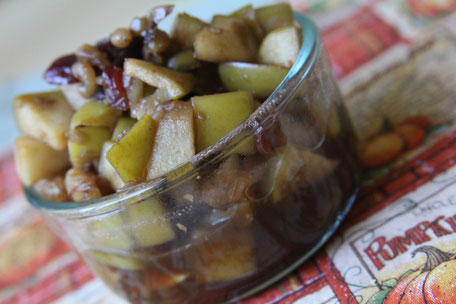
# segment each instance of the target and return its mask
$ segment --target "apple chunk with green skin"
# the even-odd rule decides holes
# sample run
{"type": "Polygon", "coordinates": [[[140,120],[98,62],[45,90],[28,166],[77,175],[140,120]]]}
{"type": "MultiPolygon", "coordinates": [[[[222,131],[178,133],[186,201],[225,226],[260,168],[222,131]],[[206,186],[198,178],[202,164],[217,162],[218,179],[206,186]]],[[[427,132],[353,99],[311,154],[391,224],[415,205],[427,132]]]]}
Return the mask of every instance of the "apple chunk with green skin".
{"type": "Polygon", "coordinates": [[[260,64],[261,63],[284,66],[289,68],[294,64],[299,54],[301,46],[301,35],[300,30],[294,26],[290,26],[277,29],[268,34],[261,43],[258,55],[260,64]],[[280,47],[276,46],[280,45],[280,47]]]}
{"type": "MultiPolygon", "coordinates": [[[[196,114],[196,147],[197,152],[201,151],[210,146],[248,118],[251,113],[256,109],[256,104],[251,93],[247,91],[232,92],[219,94],[192,97],[192,104],[196,114]]],[[[253,143],[249,141],[241,145],[239,153],[251,153],[253,148],[253,143]]]]}
{"type": "Polygon", "coordinates": [[[125,183],[136,180],[136,179],[145,177],[147,165],[148,163],[153,149],[155,136],[157,128],[157,124],[149,115],[145,114],[120,140],[113,145],[106,154],[106,157],[121,178],[125,183]]]}
{"type": "Polygon", "coordinates": [[[169,111],[164,116],[160,121],[155,138],[155,142],[151,158],[148,167],[148,174],[147,178],[151,179],[174,168],[188,160],[195,155],[195,141],[193,115],[193,109],[190,103],[186,102],[177,101],[169,111]]]}
{"type": "Polygon", "coordinates": [[[110,106],[97,101],[91,100],[86,103],[79,108],[74,114],[71,120],[70,128],[73,129],[80,126],[105,127],[112,130],[116,124],[122,112],[110,106]]]}
{"type": "Polygon", "coordinates": [[[119,176],[106,157],[106,154],[113,145],[115,141],[109,140],[104,142],[99,162],[98,163],[98,172],[100,176],[108,180],[114,190],[118,190],[126,185],[119,176]]]}
{"type": "Polygon", "coordinates": [[[261,184],[261,188],[264,193],[270,195],[272,202],[276,203],[285,198],[292,188],[304,188],[321,179],[328,175],[338,166],[338,161],[330,159],[311,150],[292,145],[287,145],[280,150],[275,156],[268,160],[267,164],[269,172],[261,184]]]}
{"type": "Polygon", "coordinates": [[[231,62],[227,63],[219,64],[218,71],[219,75],[224,85],[229,91],[246,90],[253,92],[254,97],[264,99],[268,97],[278,86],[288,73],[289,69],[283,67],[270,65],[264,65],[236,62],[231,62]]]}
{"type": "Polygon", "coordinates": [[[56,150],[65,150],[67,146],[67,134],[72,116],[74,112],[71,106],[60,91],[48,92],[22,95],[15,98],[13,102],[14,114],[19,128],[22,133],[33,137],[44,142],[56,150]]]}
{"type": "Polygon", "coordinates": [[[24,185],[30,186],[39,180],[43,178],[53,177],[58,173],[69,167],[70,163],[68,158],[68,154],[66,150],[60,151],[54,149],[45,143],[29,136],[21,136],[16,139],[14,149],[15,164],[19,176],[24,185]]]}
{"type": "Polygon", "coordinates": [[[75,167],[81,167],[85,164],[96,160],[100,157],[102,149],[104,142],[111,137],[111,130],[103,127],[80,126],[71,131],[69,140],[68,144],[68,148],[71,164],[75,167]]]}
{"type": "Polygon", "coordinates": [[[148,247],[162,244],[172,240],[176,237],[175,233],[171,226],[171,222],[161,202],[157,198],[153,197],[131,206],[127,207],[126,211],[125,220],[128,228],[138,247],[148,247]]]}
{"type": "Polygon", "coordinates": [[[111,139],[113,140],[117,140],[117,139],[121,133],[122,133],[127,129],[133,126],[137,121],[138,120],[128,117],[121,117],[118,121],[114,129],[113,134],[111,139]]]}

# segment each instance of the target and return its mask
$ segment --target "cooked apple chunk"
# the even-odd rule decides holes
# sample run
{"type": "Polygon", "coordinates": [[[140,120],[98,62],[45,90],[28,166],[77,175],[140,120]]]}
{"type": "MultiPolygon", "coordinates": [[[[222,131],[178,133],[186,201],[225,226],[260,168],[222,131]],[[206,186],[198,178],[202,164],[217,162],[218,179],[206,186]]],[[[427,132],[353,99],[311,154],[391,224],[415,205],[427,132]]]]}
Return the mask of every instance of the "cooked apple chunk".
{"type": "Polygon", "coordinates": [[[74,114],[71,119],[70,128],[74,129],[80,126],[102,127],[106,127],[107,129],[112,130],[116,124],[122,112],[114,108],[105,104],[92,100],[91,100],[79,108],[74,114]]]}
{"type": "Polygon", "coordinates": [[[219,15],[214,18],[209,26],[205,27],[195,36],[194,45],[194,56],[200,60],[214,62],[236,61],[247,62],[253,62],[256,58],[258,47],[256,39],[249,27],[242,18],[231,16],[223,16],[219,15]]]}
{"type": "Polygon", "coordinates": [[[268,162],[269,172],[262,183],[262,190],[265,195],[270,195],[272,202],[277,203],[289,194],[289,192],[293,192],[292,187],[297,187],[304,188],[324,177],[327,176],[337,167],[338,163],[336,160],[329,159],[311,150],[292,145],[287,145],[278,152],[276,156],[272,157],[268,162]]]}
{"type": "MultiPolygon", "coordinates": [[[[256,104],[251,93],[247,91],[234,92],[194,97],[192,99],[192,104],[196,114],[196,144],[197,152],[201,151],[213,144],[245,120],[255,109],[256,104]]],[[[239,153],[248,153],[252,152],[252,148],[250,144],[244,145],[239,153]]]]}
{"type": "Polygon", "coordinates": [[[282,67],[270,65],[263,65],[237,62],[221,63],[218,68],[219,75],[226,88],[230,91],[247,90],[253,93],[254,97],[264,99],[268,97],[278,86],[288,73],[288,69],[282,67]]]}
{"type": "Polygon", "coordinates": [[[52,177],[70,166],[67,150],[59,151],[54,149],[45,143],[29,136],[21,136],[15,140],[14,152],[16,169],[21,180],[26,186],[30,186],[41,179],[52,177]]]}
{"type": "Polygon", "coordinates": [[[117,122],[112,135],[112,140],[117,140],[120,134],[121,134],[134,125],[137,121],[138,120],[128,117],[121,117],[117,122]]]}
{"type": "Polygon", "coordinates": [[[79,168],[87,164],[99,159],[103,147],[103,143],[111,137],[111,130],[104,127],[81,126],[71,130],[70,137],[68,144],[68,150],[71,163],[74,167],[79,168]]]}
{"type": "Polygon", "coordinates": [[[164,116],[160,121],[155,138],[155,142],[151,158],[148,167],[148,174],[147,178],[151,179],[171,169],[188,160],[195,155],[195,142],[193,116],[193,109],[190,103],[177,101],[169,111],[164,116]]]}
{"type": "Polygon", "coordinates": [[[44,142],[56,150],[65,150],[67,145],[67,140],[66,133],[68,132],[70,121],[74,111],[63,95],[60,91],[39,93],[23,95],[16,97],[13,103],[15,117],[19,128],[22,133],[33,137],[44,142]]]}
{"type": "Polygon", "coordinates": [[[262,42],[259,51],[259,63],[280,65],[288,68],[292,66],[296,60],[299,54],[301,46],[301,35],[299,30],[294,26],[290,26],[277,29],[269,33],[262,42]],[[280,45],[280,47],[276,46],[280,45]]]}
{"type": "Polygon", "coordinates": [[[107,140],[103,145],[101,155],[98,164],[98,174],[109,182],[111,186],[114,190],[118,190],[126,185],[119,176],[106,157],[106,154],[115,142],[111,140],[107,140]]]}
{"type": "Polygon", "coordinates": [[[124,64],[124,73],[129,76],[139,79],[151,86],[165,90],[168,92],[171,99],[177,99],[182,97],[191,92],[193,85],[193,80],[191,74],[175,71],[152,63],[137,59],[127,58],[124,64]]]}
{"type": "MultiPolygon", "coordinates": [[[[266,6],[255,9],[257,19],[266,33],[268,33],[278,28],[293,25],[294,21],[293,14],[291,6],[287,3],[280,3],[272,5],[266,6]]],[[[282,46],[284,44],[277,44],[282,46]]]]}
{"type": "Polygon", "coordinates": [[[177,15],[174,23],[171,36],[180,46],[187,48],[193,47],[194,36],[203,28],[208,24],[196,18],[185,13],[181,13],[177,15]]]}
{"type": "Polygon", "coordinates": [[[134,181],[139,178],[144,178],[146,174],[146,169],[153,149],[155,136],[157,128],[157,124],[150,116],[146,114],[117,142],[111,147],[106,154],[106,157],[124,182],[134,181]]]}
{"type": "Polygon", "coordinates": [[[161,202],[156,198],[150,198],[127,208],[126,221],[129,224],[130,232],[133,236],[138,246],[142,247],[146,247],[158,245],[168,242],[176,237],[174,230],[172,229],[170,220],[166,215],[166,211],[163,207],[161,202]]]}
{"type": "Polygon", "coordinates": [[[255,271],[256,267],[253,237],[251,231],[246,228],[238,228],[234,227],[225,227],[220,231],[211,235],[208,240],[195,246],[195,251],[194,255],[190,255],[199,280],[206,283],[215,282],[219,282],[237,279],[248,275],[255,271]]]}

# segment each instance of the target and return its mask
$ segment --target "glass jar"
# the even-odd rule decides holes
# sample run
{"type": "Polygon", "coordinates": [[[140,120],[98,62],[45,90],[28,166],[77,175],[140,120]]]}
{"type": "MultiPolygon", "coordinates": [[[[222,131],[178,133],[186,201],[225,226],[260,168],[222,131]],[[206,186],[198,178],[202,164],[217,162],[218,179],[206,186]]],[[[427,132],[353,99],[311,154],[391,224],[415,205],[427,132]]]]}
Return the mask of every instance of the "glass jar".
{"type": "Polygon", "coordinates": [[[285,276],[313,254],[330,237],[352,204],[357,190],[358,169],[355,161],[356,141],[337,86],[321,44],[318,30],[311,20],[296,12],[295,18],[302,26],[303,43],[298,59],[286,77],[270,97],[243,123],[216,143],[177,168],[154,180],[96,200],[73,203],[58,203],[44,200],[31,188],[24,189],[29,201],[44,214],[52,228],[83,257],[91,269],[116,293],[133,303],[215,303],[236,301],[252,294],[285,276]]]}

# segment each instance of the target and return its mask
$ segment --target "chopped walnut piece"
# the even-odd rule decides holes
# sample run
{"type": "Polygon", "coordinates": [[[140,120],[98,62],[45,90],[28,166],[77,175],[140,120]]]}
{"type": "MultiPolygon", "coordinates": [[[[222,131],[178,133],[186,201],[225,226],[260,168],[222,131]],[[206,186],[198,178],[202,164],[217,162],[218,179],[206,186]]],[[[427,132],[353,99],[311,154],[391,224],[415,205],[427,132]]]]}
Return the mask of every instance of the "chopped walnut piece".
{"type": "Polygon", "coordinates": [[[97,183],[97,179],[94,174],[85,172],[81,169],[77,168],[73,168],[68,171],[65,176],[65,185],[67,192],[73,201],[83,201],[98,198],[102,196],[102,193],[97,183]]]}
{"type": "Polygon", "coordinates": [[[58,176],[52,179],[41,179],[33,185],[34,190],[41,196],[46,199],[51,201],[62,202],[66,202],[70,200],[67,194],[66,190],[63,176],[58,176]]]}

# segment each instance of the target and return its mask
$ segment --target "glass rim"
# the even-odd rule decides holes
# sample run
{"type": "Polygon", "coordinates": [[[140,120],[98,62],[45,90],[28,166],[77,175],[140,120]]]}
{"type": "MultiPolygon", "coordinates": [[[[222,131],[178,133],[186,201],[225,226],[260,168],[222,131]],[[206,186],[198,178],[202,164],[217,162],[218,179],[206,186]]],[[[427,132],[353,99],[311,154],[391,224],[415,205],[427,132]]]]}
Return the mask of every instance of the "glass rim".
{"type": "Polygon", "coordinates": [[[268,98],[243,122],[209,147],[198,153],[187,161],[154,179],[99,198],[78,202],[55,202],[43,198],[31,187],[23,186],[26,197],[31,205],[45,213],[68,218],[88,217],[110,212],[148,197],[155,195],[172,188],[187,179],[198,175],[199,170],[202,166],[217,160],[231,152],[242,140],[253,134],[258,127],[265,124],[274,117],[274,113],[290,100],[294,92],[300,85],[314,65],[320,48],[321,41],[319,30],[313,21],[308,17],[298,12],[294,12],[294,17],[301,27],[302,39],[301,49],[295,62],[283,80],[268,98]]]}

